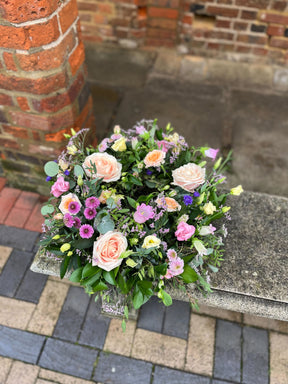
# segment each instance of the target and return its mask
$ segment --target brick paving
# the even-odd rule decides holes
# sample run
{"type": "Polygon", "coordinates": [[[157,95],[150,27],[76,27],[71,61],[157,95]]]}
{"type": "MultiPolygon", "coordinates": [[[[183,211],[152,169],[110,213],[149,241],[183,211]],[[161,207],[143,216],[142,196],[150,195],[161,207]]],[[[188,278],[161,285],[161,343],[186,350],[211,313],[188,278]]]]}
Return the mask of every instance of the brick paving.
{"type": "Polygon", "coordinates": [[[288,323],[202,306],[199,312],[192,312],[186,302],[175,301],[172,307],[166,308],[155,298],[146,304],[140,312],[137,320],[128,321],[126,333],[122,333],[120,320],[103,317],[100,312],[100,303],[95,303],[93,297],[89,298],[79,286],[55,277],[50,277],[30,272],[29,267],[37,249],[42,219],[40,215],[41,196],[6,187],[4,178],[0,178],[0,207],[1,211],[0,242],[0,384],[133,384],[288,384],[288,323]],[[17,210],[23,211],[17,221],[17,210]]]}

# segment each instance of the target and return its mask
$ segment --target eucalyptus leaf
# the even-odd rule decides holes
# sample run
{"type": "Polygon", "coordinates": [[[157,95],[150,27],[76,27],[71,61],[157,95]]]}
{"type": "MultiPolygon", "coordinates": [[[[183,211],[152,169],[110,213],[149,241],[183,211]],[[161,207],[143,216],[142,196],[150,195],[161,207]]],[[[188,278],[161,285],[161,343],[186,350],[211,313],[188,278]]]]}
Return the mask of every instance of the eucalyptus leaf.
{"type": "Polygon", "coordinates": [[[47,204],[49,205],[44,205],[41,209],[41,213],[44,217],[45,216],[49,214],[52,214],[53,213],[55,208],[54,207],[52,204],[47,204]]]}
{"type": "Polygon", "coordinates": [[[113,231],[115,227],[114,221],[111,219],[110,214],[109,216],[105,216],[97,226],[97,230],[98,230],[100,234],[104,234],[110,231],[113,231]]]}
{"type": "Polygon", "coordinates": [[[53,161],[50,161],[45,164],[44,169],[45,173],[49,176],[52,177],[57,175],[59,171],[59,167],[57,163],[53,161]]]}
{"type": "Polygon", "coordinates": [[[82,167],[83,166],[81,166],[77,164],[76,166],[75,164],[74,170],[74,174],[77,178],[79,176],[83,177],[84,173],[84,171],[82,167]]]}

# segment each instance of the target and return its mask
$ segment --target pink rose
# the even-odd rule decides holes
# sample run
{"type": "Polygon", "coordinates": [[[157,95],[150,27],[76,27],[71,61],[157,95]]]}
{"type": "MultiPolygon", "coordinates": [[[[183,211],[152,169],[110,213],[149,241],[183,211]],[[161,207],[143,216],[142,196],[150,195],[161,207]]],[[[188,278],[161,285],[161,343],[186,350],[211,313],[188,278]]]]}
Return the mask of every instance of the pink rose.
{"type": "Polygon", "coordinates": [[[172,184],[180,187],[185,190],[189,192],[193,192],[196,188],[205,182],[205,168],[203,168],[193,163],[189,163],[187,164],[182,166],[172,171],[173,180],[172,184]]]}
{"type": "Polygon", "coordinates": [[[184,222],[180,222],[177,227],[177,229],[175,233],[175,237],[176,236],[178,241],[185,241],[189,239],[195,232],[195,227],[184,222]]]}
{"type": "Polygon", "coordinates": [[[118,162],[115,157],[105,152],[101,153],[95,153],[91,155],[87,156],[82,166],[86,172],[87,176],[94,178],[99,177],[97,178],[102,178],[104,182],[111,182],[119,180],[121,176],[122,164],[118,162]],[[96,168],[96,173],[94,172],[93,167],[93,163],[96,168]]]}
{"type": "Polygon", "coordinates": [[[68,191],[70,187],[69,182],[65,181],[63,176],[59,176],[57,180],[52,186],[51,189],[51,194],[56,197],[59,197],[64,193],[68,191]]]}
{"type": "Polygon", "coordinates": [[[98,238],[96,242],[94,242],[93,253],[92,266],[96,265],[104,270],[109,271],[117,267],[122,263],[123,259],[118,257],[126,250],[128,244],[126,238],[119,232],[108,231],[108,232],[98,238]]]}

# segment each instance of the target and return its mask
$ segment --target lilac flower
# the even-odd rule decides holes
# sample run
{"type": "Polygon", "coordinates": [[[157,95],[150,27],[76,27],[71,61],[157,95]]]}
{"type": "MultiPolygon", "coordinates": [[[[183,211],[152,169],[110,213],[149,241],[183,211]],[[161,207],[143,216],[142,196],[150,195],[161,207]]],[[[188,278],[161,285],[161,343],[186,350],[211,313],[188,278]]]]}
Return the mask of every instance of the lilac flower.
{"type": "Polygon", "coordinates": [[[193,202],[193,198],[189,195],[184,195],[183,198],[184,204],[187,206],[192,204],[193,202]]]}
{"type": "Polygon", "coordinates": [[[201,194],[197,191],[196,190],[193,194],[194,197],[199,197],[200,195],[201,194]]]}
{"type": "Polygon", "coordinates": [[[63,218],[63,221],[66,227],[71,228],[73,227],[74,222],[74,218],[68,213],[66,213],[63,218]]]}
{"type": "Polygon", "coordinates": [[[96,209],[94,208],[86,208],[84,211],[84,215],[86,219],[91,220],[94,218],[95,218],[96,214],[96,209]]]}
{"type": "Polygon", "coordinates": [[[81,205],[76,201],[71,201],[69,204],[68,209],[70,213],[74,215],[78,213],[80,211],[81,207],[81,205]]]}
{"type": "Polygon", "coordinates": [[[164,251],[168,250],[167,249],[167,242],[163,241],[162,240],[161,244],[163,248],[164,251]]]}
{"type": "Polygon", "coordinates": [[[81,238],[86,238],[88,239],[92,237],[94,233],[94,230],[92,226],[88,224],[85,224],[81,226],[79,230],[79,235],[80,233],[81,238]]]}
{"type": "Polygon", "coordinates": [[[136,133],[139,135],[146,133],[147,131],[144,126],[139,126],[137,127],[136,128],[136,133]]]}
{"type": "Polygon", "coordinates": [[[213,159],[211,160],[215,161],[216,158],[219,151],[219,149],[216,149],[210,148],[205,151],[205,156],[211,158],[213,159]]]}
{"type": "Polygon", "coordinates": [[[108,147],[107,143],[108,141],[107,137],[106,139],[103,139],[99,145],[98,148],[99,152],[104,152],[108,147]]]}
{"type": "Polygon", "coordinates": [[[81,222],[80,218],[76,217],[74,217],[74,227],[78,229],[81,227],[81,222]]]}
{"type": "Polygon", "coordinates": [[[136,211],[133,216],[134,220],[138,223],[143,223],[150,219],[152,219],[154,216],[155,215],[152,207],[143,203],[137,207],[136,211]]]}
{"type": "Polygon", "coordinates": [[[85,206],[88,208],[95,208],[97,209],[100,205],[100,200],[97,198],[93,196],[88,198],[87,198],[85,202],[85,206]]]}

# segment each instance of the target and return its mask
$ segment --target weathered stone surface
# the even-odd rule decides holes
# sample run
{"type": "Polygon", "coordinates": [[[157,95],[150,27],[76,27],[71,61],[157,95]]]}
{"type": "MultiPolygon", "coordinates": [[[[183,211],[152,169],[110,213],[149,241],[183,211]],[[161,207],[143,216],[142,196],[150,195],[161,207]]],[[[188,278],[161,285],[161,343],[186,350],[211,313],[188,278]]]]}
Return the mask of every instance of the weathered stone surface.
{"type": "Polygon", "coordinates": [[[137,325],[139,327],[147,330],[161,333],[163,325],[164,318],[165,312],[165,307],[163,303],[160,303],[158,297],[152,297],[148,302],[141,307],[137,325]]]}
{"type": "Polygon", "coordinates": [[[112,319],[110,323],[107,335],[104,346],[104,351],[111,352],[129,357],[131,355],[136,327],[136,321],[130,320],[126,323],[126,327],[125,334],[122,329],[121,323],[123,322],[119,319],[112,319]]]}
{"type": "Polygon", "coordinates": [[[38,303],[40,297],[45,286],[47,280],[47,276],[38,273],[34,273],[30,270],[27,270],[25,275],[17,291],[15,298],[22,300],[28,301],[34,303],[38,303]]]}
{"type": "Polygon", "coordinates": [[[166,383],[173,384],[209,384],[211,380],[207,377],[200,376],[193,374],[188,373],[184,373],[181,371],[174,370],[167,368],[157,366],[155,367],[153,384],[168,384],[166,383]]]}
{"type": "Polygon", "coordinates": [[[32,251],[33,248],[36,241],[39,236],[39,233],[18,228],[0,225],[0,241],[1,245],[10,247],[25,251],[32,251]]]}
{"type": "Polygon", "coordinates": [[[189,303],[177,300],[173,300],[173,304],[170,306],[165,308],[165,315],[162,333],[166,335],[177,337],[184,339],[188,338],[189,327],[190,315],[190,308],[189,303]]]}

